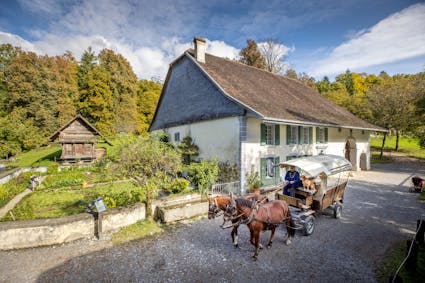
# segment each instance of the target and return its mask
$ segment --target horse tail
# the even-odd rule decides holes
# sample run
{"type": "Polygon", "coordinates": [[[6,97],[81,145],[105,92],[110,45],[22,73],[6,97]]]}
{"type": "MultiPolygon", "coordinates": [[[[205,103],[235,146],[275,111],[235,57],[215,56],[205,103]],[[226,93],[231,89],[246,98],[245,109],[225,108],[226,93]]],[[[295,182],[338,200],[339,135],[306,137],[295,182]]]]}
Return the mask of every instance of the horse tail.
{"type": "Polygon", "coordinates": [[[287,217],[289,218],[289,222],[288,220],[286,224],[288,227],[288,221],[289,223],[288,232],[290,237],[294,237],[296,231],[295,226],[295,222],[291,215],[291,212],[288,206],[288,210],[287,217]]]}

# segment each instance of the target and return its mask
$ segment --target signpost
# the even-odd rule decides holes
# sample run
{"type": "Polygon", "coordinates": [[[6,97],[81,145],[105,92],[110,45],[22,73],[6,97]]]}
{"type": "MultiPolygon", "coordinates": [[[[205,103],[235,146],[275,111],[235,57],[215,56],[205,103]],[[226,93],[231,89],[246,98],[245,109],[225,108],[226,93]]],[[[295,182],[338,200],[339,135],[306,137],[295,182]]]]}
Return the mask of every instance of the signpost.
{"type": "Polygon", "coordinates": [[[94,215],[97,220],[97,236],[99,240],[101,238],[102,230],[102,213],[107,210],[107,208],[103,201],[101,197],[98,197],[97,199],[88,204],[88,208],[87,212],[88,212],[94,215]],[[94,207],[97,211],[97,212],[94,211],[94,207]]]}

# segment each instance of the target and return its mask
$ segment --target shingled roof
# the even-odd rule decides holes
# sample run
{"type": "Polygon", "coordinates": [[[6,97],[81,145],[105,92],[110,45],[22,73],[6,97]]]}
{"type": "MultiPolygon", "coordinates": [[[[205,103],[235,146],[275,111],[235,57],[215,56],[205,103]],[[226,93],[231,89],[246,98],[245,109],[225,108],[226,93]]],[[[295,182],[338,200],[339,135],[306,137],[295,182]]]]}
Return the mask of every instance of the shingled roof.
{"type": "Polygon", "coordinates": [[[371,124],[359,118],[343,108],[333,103],[316,91],[296,80],[288,78],[262,70],[231,60],[211,55],[206,53],[205,56],[205,63],[201,63],[195,60],[193,49],[186,50],[185,55],[189,57],[213,80],[223,93],[231,99],[236,101],[246,108],[258,114],[262,119],[266,120],[291,124],[323,125],[323,126],[361,129],[377,131],[385,131],[385,129],[371,124]]]}

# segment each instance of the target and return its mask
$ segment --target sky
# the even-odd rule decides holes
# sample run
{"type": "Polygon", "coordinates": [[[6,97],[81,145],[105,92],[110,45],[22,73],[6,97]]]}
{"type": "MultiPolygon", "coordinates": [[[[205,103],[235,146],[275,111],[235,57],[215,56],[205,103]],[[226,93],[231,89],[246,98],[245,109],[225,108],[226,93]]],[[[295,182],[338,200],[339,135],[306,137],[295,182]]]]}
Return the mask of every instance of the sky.
{"type": "Polygon", "coordinates": [[[286,64],[299,73],[303,72],[318,79],[328,76],[332,78],[348,69],[352,71],[378,74],[382,71],[392,74],[402,73],[406,74],[425,71],[425,2],[402,0],[347,0],[343,1],[327,0],[247,1],[213,0],[83,0],[0,0],[0,44],[10,43],[41,55],[61,55],[70,50],[78,60],[89,46],[97,52],[105,48],[114,50],[128,59],[139,79],[164,79],[170,63],[187,49],[193,46],[193,36],[207,38],[207,52],[218,56],[237,59],[241,48],[246,47],[246,39],[252,39],[259,43],[272,39],[276,40],[284,52],[286,64]]]}

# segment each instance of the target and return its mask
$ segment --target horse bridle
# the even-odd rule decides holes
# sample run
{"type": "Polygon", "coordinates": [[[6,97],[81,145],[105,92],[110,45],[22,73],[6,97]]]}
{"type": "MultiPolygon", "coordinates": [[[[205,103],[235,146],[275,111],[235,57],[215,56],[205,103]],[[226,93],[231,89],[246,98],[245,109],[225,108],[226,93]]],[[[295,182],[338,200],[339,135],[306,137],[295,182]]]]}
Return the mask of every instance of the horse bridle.
{"type": "Polygon", "coordinates": [[[211,216],[213,218],[220,216],[221,216],[219,207],[218,206],[216,198],[214,198],[214,203],[209,202],[209,207],[208,216],[211,216]]]}

